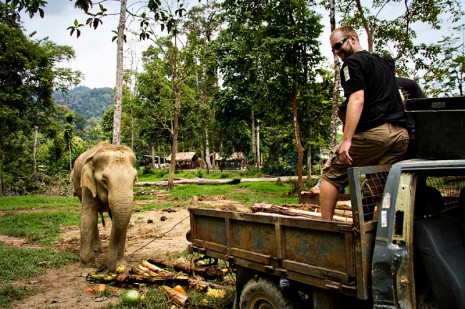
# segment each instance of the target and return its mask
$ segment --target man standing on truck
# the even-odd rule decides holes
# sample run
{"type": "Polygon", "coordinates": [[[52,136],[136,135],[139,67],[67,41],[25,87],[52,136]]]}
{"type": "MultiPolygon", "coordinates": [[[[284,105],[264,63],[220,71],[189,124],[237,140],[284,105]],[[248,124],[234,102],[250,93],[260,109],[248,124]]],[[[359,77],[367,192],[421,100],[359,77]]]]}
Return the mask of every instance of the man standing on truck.
{"type": "MultiPolygon", "coordinates": [[[[409,111],[409,108],[407,99],[426,98],[426,96],[417,82],[411,79],[397,76],[397,71],[395,67],[395,60],[389,55],[382,56],[387,59],[391,69],[396,76],[396,80],[399,88],[402,92],[405,99],[405,109],[409,111]]],[[[412,113],[407,112],[407,116],[406,127],[408,131],[409,135],[409,145],[407,151],[402,159],[404,160],[416,158],[416,152],[415,129],[415,121],[414,117],[412,113]]]]}
{"type": "Polygon", "coordinates": [[[401,160],[407,149],[409,137],[405,127],[406,117],[402,101],[394,75],[385,59],[375,54],[366,51],[361,47],[358,36],[353,28],[346,26],[342,26],[333,31],[330,36],[332,51],[344,62],[340,72],[342,85],[347,104],[341,108],[345,113],[345,122],[342,141],[332,151],[329,159],[322,170],[322,180],[320,188],[320,203],[323,220],[332,220],[340,189],[348,186],[347,168],[353,166],[364,166],[382,164],[391,164],[401,160]]]}

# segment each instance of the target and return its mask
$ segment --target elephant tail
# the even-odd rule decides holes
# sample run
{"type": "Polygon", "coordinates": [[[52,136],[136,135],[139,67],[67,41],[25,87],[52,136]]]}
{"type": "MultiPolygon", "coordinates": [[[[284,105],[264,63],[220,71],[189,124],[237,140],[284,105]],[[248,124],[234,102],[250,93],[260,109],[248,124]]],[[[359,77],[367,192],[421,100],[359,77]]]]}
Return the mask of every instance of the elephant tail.
{"type": "Polygon", "coordinates": [[[100,212],[101,219],[103,227],[107,226],[105,225],[105,221],[104,217],[103,212],[100,212]]]}
{"type": "MultiPolygon", "coordinates": [[[[105,223],[103,212],[100,212],[102,224],[104,228],[106,226],[105,223]]],[[[110,209],[108,212],[110,219],[112,219],[112,214],[110,209]]]]}

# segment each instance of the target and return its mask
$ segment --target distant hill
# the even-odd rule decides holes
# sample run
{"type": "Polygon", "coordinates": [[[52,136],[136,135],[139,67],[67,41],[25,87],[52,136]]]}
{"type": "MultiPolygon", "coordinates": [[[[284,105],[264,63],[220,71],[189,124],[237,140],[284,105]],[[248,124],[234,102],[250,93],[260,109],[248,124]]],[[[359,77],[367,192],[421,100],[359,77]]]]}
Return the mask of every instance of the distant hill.
{"type": "Polygon", "coordinates": [[[89,119],[93,117],[101,118],[106,110],[113,104],[113,89],[108,87],[102,88],[91,88],[80,86],[70,90],[64,94],[60,91],[53,92],[53,96],[56,105],[66,105],[71,109],[78,113],[83,115],[85,119],[89,119]]]}

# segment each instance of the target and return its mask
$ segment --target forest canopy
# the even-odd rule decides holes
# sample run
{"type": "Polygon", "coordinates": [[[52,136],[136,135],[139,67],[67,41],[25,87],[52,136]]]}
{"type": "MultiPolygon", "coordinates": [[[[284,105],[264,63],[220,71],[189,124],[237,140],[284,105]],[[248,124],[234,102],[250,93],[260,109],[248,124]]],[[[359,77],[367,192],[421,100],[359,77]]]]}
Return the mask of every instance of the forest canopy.
{"type": "MultiPolygon", "coordinates": [[[[337,82],[338,73],[331,62],[334,55],[321,55],[320,37],[324,27],[320,13],[334,10],[341,23],[349,24],[368,37],[367,46],[374,51],[392,53],[398,63],[398,73],[418,80],[428,95],[461,95],[464,69],[463,42],[455,35],[464,29],[459,25],[461,8],[453,1],[444,6],[427,1],[405,2],[406,7],[395,11],[397,15],[388,20],[376,13],[386,7],[398,5],[397,1],[372,2],[371,7],[358,1],[309,1],[301,0],[269,1],[227,0],[220,2],[197,3],[188,9],[187,2],[178,0],[161,4],[156,1],[124,8],[130,21],[139,21],[140,28],[117,39],[121,45],[132,35],[149,42],[150,46],[143,52],[141,71],[125,68],[120,77],[122,82],[120,134],[118,142],[131,146],[139,157],[148,154],[165,158],[173,151],[193,151],[201,157],[207,170],[214,168],[211,158],[216,154],[225,158],[235,152],[243,152],[250,166],[270,174],[293,175],[312,172],[312,164],[321,162],[321,157],[328,153],[332,142],[331,135],[339,123],[331,118],[334,108],[342,100],[337,82]],[[455,33],[434,44],[415,43],[416,32],[410,27],[412,23],[422,23],[436,29],[440,26],[440,15],[453,10],[457,28],[455,33]]],[[[75,53],[70,46],[58,46],[48,39],[38,39],[24,33],[18,13],[24,11],[35,18],[47,18],[42,8],[48,4],[40,0],[10,0],[1,3],[0,36],[5,39],[0,46],[0,194],[21,194],[38,190],[45,179],[63,179],[80,153],[100,140],[111,141],[114,134],[118,89],[78,87],[81,73],[59,67],[61,62],[73,59],[75,53]]],[[[89,14],[89,19],[82,24],[71,17],[68,29],[73,36],[82,37],[85,25],[90,27],[89,31],[99,31],[98,27],[108,15],[104,1],[98,4],[88,0],[76,0],[76,7],[89,14]]]]}

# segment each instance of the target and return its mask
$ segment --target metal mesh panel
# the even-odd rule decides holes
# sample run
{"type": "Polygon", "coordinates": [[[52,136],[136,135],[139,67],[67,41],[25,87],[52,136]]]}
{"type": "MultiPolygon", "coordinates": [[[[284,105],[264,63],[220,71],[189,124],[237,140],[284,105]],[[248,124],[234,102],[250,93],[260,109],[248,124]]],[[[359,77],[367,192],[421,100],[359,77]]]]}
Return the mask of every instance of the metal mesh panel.
{"type": "Polygon", "coordinates": [[[377,218],[376,212],[381,203],[382,196],[388,173],[389,172],[379,172],[377,173],[373,173],[362,175],[364,178],[361,184],[362,201],[363,209],[363,214],[366,222],[377,218]]]}
{"type": "Polygon", "coordinates": [[[426,185],[438,189],[442,196],[444,200],[445,206],[446,208],[450,208],[458,205],[461,192],[465,186],[465,176],[431,176],[426,178],[426,185]]]}
{"type": "Polygon", "coordinates": [[[360,167],[349,169],[349,174],[352,207],[355,215],[355,222],[364,222],[377,220],[377,211],[381,204],[384,188],[389,171],[391,165],[381,165],[377,166],[360,167]]]}

